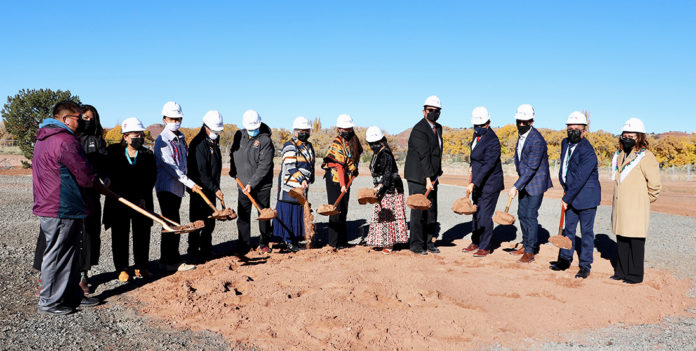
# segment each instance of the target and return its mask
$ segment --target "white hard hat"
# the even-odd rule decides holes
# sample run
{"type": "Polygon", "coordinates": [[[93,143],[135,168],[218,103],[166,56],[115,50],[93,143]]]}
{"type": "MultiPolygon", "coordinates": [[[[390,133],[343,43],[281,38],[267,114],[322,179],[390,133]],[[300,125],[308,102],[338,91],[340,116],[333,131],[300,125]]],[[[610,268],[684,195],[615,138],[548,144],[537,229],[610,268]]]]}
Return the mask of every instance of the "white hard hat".
{"type": "Polygon", "coordinates": [[[433,95],[434,96],[429,96],[425,101],[424,106],[429,106],[438,108],[442,108],[440,100],[437,96],[433,95]]]}
{"type": "Polygon", "coordinates": [[[308,119],[302,116],[298,116],[294,121],[292,127],[293,130],[297,129],[302,130],[311,129],[311,125],[308,119]]]}
{"type": "Polygon", "coordinates": [[[352,118],[347,114],[342,114],[338,116],[337,120],[336,127],[341,128],[346,128],[346,129],[355,127],[352,118]]]}
{"type": "Polygon", "coordinates": [[[644,123],[639,119],[637,118],[629,118],[624,124],[622,129],[622,133],[625,132],[634,132],[646,134],[646,131],[644,123]]]}
{"type": "Polygon", "coordinates": [[[384,137],[384,135],[379,127],[376,126],[372,126],[367,129],[366,134],[366,141],[369,142],[376,142],[382,140],[384,137]]]}
{"type": "Polygon", "coordinates": [[[181,107],[179,104],[173,101],[168,101],[170,102],[165,103],[162,109],[162,116],[164,116],[172,118],[183,118],[183,115],[181,107]]]}
{"type": "Polygon", "coordinates": [[[515,115],[515,119],[517,120],[528,121],[534,119],[535,115],[535,113],[534,109],[531,105],[527,104],[522,104],[517,108],[517,112],[515,115]]]}
{"type": "Polygon", "coordinates": [[[214,132],[220,132],[224,130],[224,126],[223,119],[222,115],[216,110],[211,110],[206,113],[203,118],[203,123],[214,132]]]}
{"type": "Polygon", "coordinates": [[[566,123],[568,125],[574,124],[583,125],[588,125],[587,117],[586,117],[584,113],[577,111],[573,111],[569,116],[566,123]]]}
{"type": "Polygon", "coordinates": [[[243,126],[248,130],[253,130],[258,129],[261,125],[261,116],[256,111],[252,110],[248,110],[244,112],[243,117],[243,126]]]}
{"type": "Polygon", "coordinates": [[[138,132],[145,131],[145,127],[143,126],[142,122],[135,117],[131,117],[126,119],[122,122],[121,129],[121,133],[136,132],[138,132]]]}
{"type": "Polygon", "coordinates": [[[485,107],[481,106],[474,108],[473,112],[472,110],[472,114],[471,123],[474,125],[481,125],[486,124],[486,122],[490,121],[490,115],[488,111],[485,107]]]}

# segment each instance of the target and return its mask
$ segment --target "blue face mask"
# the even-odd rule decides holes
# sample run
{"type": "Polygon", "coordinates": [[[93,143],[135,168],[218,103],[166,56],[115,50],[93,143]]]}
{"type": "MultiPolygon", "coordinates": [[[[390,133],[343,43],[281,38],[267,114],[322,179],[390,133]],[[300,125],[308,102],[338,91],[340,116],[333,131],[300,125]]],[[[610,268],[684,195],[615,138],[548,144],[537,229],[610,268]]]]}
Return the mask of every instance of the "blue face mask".
{"type": "Polygon", "coordinates": [[[260,130],[258,129],[254,129],[256,130],[247,130],[248,135],[251,137],[255,137],[259,134],[260,130]]]}

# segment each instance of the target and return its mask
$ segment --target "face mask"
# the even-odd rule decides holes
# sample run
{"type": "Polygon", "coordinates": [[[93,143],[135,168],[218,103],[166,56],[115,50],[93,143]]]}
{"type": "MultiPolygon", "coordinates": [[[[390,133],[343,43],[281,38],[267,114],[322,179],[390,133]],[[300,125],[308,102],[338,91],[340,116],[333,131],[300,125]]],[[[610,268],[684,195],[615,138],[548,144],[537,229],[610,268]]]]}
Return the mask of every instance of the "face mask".
{"type": "Polygon", "coordinates": [[[432,110],[430,111],[429,111],[427,115],[427,119],[432,122],[436,122],[439,119],[440,113],[439,111],[432,110]]]}
{"type": "Polygon", "coordinates": [[[568,130],[567,131],[567,135],[570,142],[574,144],[580,142],[581,140],[581,136],[582,132],[583,131],[574,129],[570,129],[568,130]]]}
{"type": "Polygon", "coordinates": [[[481,127],[475,126],[474,127],[474,133],[478,136],[483,136],[488,130],[488,128],[481,127]]]}
{"type": "Polygon", "coordinates": [[[86,126],[85,122],[87,122],[81,118],[79,118],[77,119],[78,125],[75,131],[75,134],[81,134],[85,132],[85,128],[86,126]]]}
{"type": "Polygon", "coordinates": [[[84,131],[88,134],[89,134],[93,133],[96,126],[94,120],[83,120],[84,122],[84,131]]]}
{"type": "Polygon", "coordinates": [[[352,137],[354,135],[354,131],[350,130],[352,131],[344,132],[340,132],[340,136],[347,141],[349,141],[352,137]]]}
{"type": "Polygon", "coordinates": [[[209,132],[208,137],[212,140],[216,140],[218,138],[218,134],[214,132],[210,131],[210,134],[209,132]]]}
{"type": "Polygon", "coordinates": [[[144,138],[142,137],[138,137],[134,138],[131,138],[130,141],[130,146],[136,149],[138,149],[142,146],[144,142],[144,138]]]}
{"type": "Polygon", "coordinates": [[[369,143],[369,146],[374,153],[375,151],[375,153],[382,149],[382,144],[379,142],[375,142],[377,143],[369,143]]]}
{"type": "Polygon", "coordinates": [[[297,136],[298,140],[299,140],[302,142],[307,142],[308,139],[310,135],[310,133],[305,131],[300,131],[297,136]]]}
{"type": "Polygon", "coordinates": [[[181,122],[169,122],[166,124],[166,128],[171,131],[174,132],[175,132],[180,128],[181,122]]]}
{"type": "Polygon", "coordinates": [[[530,130],[531,129],[531,125],[523,126],[517,125],[518,132],[520,135],[524,134],[530,130]]]}
{"type": "Polygon", "coordinates": [[[258,136],[260,131],[259,129],[254,129],[256,130],[247,130],[248,135],[253,138],[254,137],[258,136]]]}
{"type": "Polygon", "coordinates": [[[636,142],[637,141],[631,138],[621,137],[620,140],[621,145],[625,152],[626,153],[630,153],[632,149],[635,146],[636,142]]]}

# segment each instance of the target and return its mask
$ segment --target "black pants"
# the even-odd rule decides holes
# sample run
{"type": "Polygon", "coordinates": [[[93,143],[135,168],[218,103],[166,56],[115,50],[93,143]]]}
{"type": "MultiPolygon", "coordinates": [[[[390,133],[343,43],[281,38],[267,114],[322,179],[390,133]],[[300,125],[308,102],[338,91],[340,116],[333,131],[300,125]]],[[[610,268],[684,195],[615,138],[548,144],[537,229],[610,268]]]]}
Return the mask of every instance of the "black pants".
{"type": "MultiPolygon", "coordinates": [[[[350,192],[349,188],[336,207],[340,214],[329,216],[328,231],[328,244],[335,248],[339,246],[347,246],[347,224],[346,222],[349,204],[350,192]]],[[[328,172],[329,176],[325,177],[326,181],[327,200],[329,204],[333,204],[340,195],[341,193],[341,188],[340,184],[333,181],[330,175],[332,173],[328,172]]]]}
{"type": "MultiPolygon", "coordinates": [[[[195,231],[188,234],[188,251],[189,256],[200,261],[207,258],[211,255],[212,239],[212,234],[215,228],[215,219],[207,217],[213,213],[213,211],[202,198],[199,194],[192,194],[190,201],[190,221],[203,220],[205,224],[204,228],[195,231]]],[[[206,196],[215,206],[216,202],[215,194],[204,190],[206,196]]]]}
{"type": "MultiPolygon", "coordinates": [[[[180,235],[171,233],[162,233],[161,246],[160,264],[166,264],[170,265],[179,263],[181,259],[179,252],[180,235]]],[[[179,212],[182,200],[182,198],[170,192],[164,191],[157,193],[158,202],[159,202],[161,210],[163,216],[180,224],[180,216],[179,212]]]]}
{"type": "MultiPolygon", "coordinates": [[[[412,251],[421,251],[426,250],[429,246],[433,246],[432,239],[436,233],[437,229],[437,192],[438,188],[436,184],[435,187],[429,194],[427,198],[431,201],[432,205],[429,209],[424,211],[411,209],[410,218],[410,229],[409,246],[412,251]]],[[[408,181],[409,195],[418,194],[424,194],[426,190],[425,184],[420,184],[408,181]]]]}
{"type": "Polygon", "coordinates": [[[617,235],[617,260],[615,266],[615,274],[627,281],[638,283],[643,282],[644,272],[644,264],[645,238],[634,238],[617,235]]]}
{"type": "Polygon", "coordinates": [[[87,202],[94,205],[90,210],[91,212],[84,220],[84,230],[81,237],[80,252],[80,257],[79,264],[81,271],[88,271],[93,266],[97,265],[99,260],[101,243],[101,214],[102,214],[99,196],[87,202]]]}
{"type": "MultiPolygon", "coordinates": [[[[238,189],[238,197],[237,224],[239,237],[238,242],[237,251],[242,254],[246,254],[252,247],[251,242],[251,226],[250,228],[251,213],[253,205],[245,193],[238,189]]],[[[271,186],[267,186],[251,190],[250,194],[262,209],[270,207],[270,198],[271,186]]],[[[272,235],[272,221],[258,221],[260,233],[260,243],[267,246],[271,239],[272,235]]]]}
{"type": "Polygon", "coordinates": [[[119,272],[127,269],[129,265],[129,233],[132,225],[132,234],[134,263],[135,269],[146,269],[149,261],[151,221],[142,215],[129,208],[123,208],[122,212],[118,214],[118,220],[114,221],[111,228],[111,232],[113,256],[115,270],[119,272]]]}
{"type": "Polygon", "coordinates": [[[478,246],[483,250],[490,250],[490,245],[493,234],[493,224],[492,217],[494,213],[499,196],[499,192],[491,193],[481,193],[477,191],[473,191],[473,203],[477,205],[477,212],[473,215],[472,243],[478,246]]]}

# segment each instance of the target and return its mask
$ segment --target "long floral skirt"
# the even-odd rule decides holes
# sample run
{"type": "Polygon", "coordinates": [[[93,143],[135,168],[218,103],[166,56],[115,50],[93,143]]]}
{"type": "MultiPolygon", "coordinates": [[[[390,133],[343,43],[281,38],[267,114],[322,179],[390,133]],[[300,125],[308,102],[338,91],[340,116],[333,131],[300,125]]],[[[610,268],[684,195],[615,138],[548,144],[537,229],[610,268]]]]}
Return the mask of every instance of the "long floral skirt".
{"type": "Polygon", "coordinates": [[[408,233],[405,215],[405,200],[403,194],[393,193],[395,194],[385,194],[379,203],[374,205],[373,212],[370,223],[368,236],[366,241],[368,246],[381,247],[390,247],[397,243],[404,243],[408,242],[408,233]]]}

